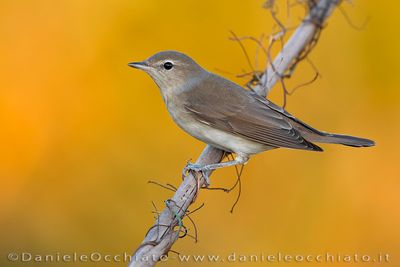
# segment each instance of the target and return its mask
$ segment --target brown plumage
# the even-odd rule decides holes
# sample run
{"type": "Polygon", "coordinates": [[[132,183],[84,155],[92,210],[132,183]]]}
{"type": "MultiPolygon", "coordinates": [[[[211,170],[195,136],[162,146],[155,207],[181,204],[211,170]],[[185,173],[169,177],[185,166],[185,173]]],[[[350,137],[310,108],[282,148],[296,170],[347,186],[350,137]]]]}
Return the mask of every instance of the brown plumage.
{"type": "Polygon", "coordinates": [[[195,120],[218,129],[229,133],[238,135],[246,139],[268,146],[276,148],[281,147],[310,150],[322,151],[321,148],[305,139],[295,127],[290,123],[291,119],[279,110],[277,106],[272,106],[270,102],[254,93],[246,90],[239,86],[225,79],[216,76],[211,79],[204,80],[203,82],[192,85],[190,90],[182,92],[179,96],[184,103],[185,108],[195,120]],[[230,104],[227,105],[221,105],[221,102],[230,104]]]}

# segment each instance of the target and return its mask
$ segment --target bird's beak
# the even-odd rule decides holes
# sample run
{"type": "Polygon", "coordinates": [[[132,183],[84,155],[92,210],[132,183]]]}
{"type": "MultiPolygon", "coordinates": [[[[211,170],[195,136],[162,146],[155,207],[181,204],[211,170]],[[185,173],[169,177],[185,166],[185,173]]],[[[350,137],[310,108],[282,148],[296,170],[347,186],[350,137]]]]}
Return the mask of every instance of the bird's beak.
{"type": "Polygon", "coordinates": [[[138,69],[146,70],[150,68],[150,67],[146,61],[141,61],[143,62],[132,62],[128,64],[128,66],[138,69]]]}

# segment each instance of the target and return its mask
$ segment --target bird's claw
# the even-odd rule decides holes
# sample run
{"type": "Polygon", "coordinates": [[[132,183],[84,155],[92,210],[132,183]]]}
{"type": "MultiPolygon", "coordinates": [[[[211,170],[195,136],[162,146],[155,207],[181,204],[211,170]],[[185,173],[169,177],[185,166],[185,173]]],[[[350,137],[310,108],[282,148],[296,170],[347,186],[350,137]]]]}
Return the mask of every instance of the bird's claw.
{"type": "Polygon", "coordinates": [[[184,178],[190,172],[196,172],[201,174],[205,181],[205,185],[207,188],[210,184],[210,181],[208,175],[208,171],[210,171],[210,169],[206,166],[198,164],[193,164],[188,161],[182,172],[182,178],[184,178]]]}

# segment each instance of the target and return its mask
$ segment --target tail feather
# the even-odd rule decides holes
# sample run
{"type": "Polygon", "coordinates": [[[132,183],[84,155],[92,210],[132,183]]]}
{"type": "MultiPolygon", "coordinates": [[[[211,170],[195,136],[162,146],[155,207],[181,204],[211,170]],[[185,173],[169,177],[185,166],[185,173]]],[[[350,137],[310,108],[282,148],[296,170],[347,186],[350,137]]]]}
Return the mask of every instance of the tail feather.
{"type": "Polygon", "coordinates": [[[342,144],[343,145],[355,147],[367,147],[374,146],[375,142],[371,140],[363,138],[345,135],[337,134],[333,134],[321,132],[320,133],[319,141],[314,140],[311,137],[311,141],[326,143],[342,144]]]}
{"type": "Polygon", "coordinates": [[[375,142],[371,140],[363,138],[346,135],[338,134],[333,134],[324,132],[317,130],[306,124],[298,120],[296,121],[293,120],[291,123],[293,123],[295,128],[299,131],[306,140],[311,142],[324,143],[340,144],[348,146],[357,147],[367,147],[374,146],[375,142]]]}

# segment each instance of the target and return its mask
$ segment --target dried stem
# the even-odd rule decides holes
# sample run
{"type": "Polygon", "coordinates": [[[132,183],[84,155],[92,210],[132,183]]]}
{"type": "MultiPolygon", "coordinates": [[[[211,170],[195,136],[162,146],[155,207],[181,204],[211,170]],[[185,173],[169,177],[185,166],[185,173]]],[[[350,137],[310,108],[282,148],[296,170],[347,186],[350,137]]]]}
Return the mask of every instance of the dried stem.
{"type": "MultiPolygon", "coordinates": [[[[141,244],[137,249],[132,257],[132,260],[129,266],[133,267],[154,266],[161,257],[169,252],[172,246],[177,240],[182,229],[182,220],[187,213],[188,207],[193,203],[195,198],[198,193],[198,185],[202,186],[206,183],[201,175],[189,173],[184,179],[172,198],[166,202],[166,207],[157,217],[155,224],[150,228],[141,244]]],[[[309,13],[302,23],[298,27],[272,63],[270,64],[262,75],[260,82],[253,87],[254,91],[263,96],[267,95],[273,86],[287,75],[292,73],[296,65],[300,60],[304,59],[316,42],[323,24],[336,6],[339,4],[340,0],[308,0],[309,13]]],[[[198,164],[210,164],[220,162],[225,152],[209,145],[208,144],[196,162],[198,164]]],[[[268,3],[275,2],[270,0],[268,3]]]]}

